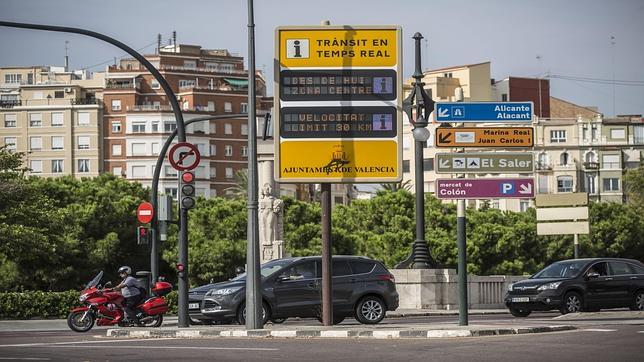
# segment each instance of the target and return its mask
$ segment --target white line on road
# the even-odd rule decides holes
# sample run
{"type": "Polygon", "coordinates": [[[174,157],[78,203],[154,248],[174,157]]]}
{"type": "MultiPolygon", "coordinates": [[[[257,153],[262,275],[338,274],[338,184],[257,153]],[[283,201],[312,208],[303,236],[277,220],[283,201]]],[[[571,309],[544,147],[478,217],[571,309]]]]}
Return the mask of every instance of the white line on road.
{"type": "Polygon", "coordinates": [[[596,332],[614,332],[618,330],[614,329],[582,329],[583,331],[596,332]]]}
{"type": "MultiPolygon", "coordinates": [[[[252,351],[279,351],[279,348],[260,348],[238,347],[202,347],[194,346],[196,347],[184,346],[119,346],[118,349],[125,349],[129,348],[134,349],[184,349],[207,350],[229,350],[252,351]]],[[[49,347],[58,348],[89,348],[87,347],[96,348],[111,348],[113,347],[99,346],[89,346],[67,345],[55,345],[49,347]]]]}
{"type": "Polygon", "coordinates": [[[21,357],[23,358],[17,357],[0,357],[0,360],[17,360],[36,361],[47,361],[52,359],[46,358],[26,357],[21,357]]]}
{"type": "Polygon", "coordinates": [[[644,334],[644,331],[639,331],[636,333],[640,333],[644,334]]]}
{"type": "Polygon", "coordinates": [[[104,343],[119,343],[131,341],[136,342],[140,341],[161,340],[172,340],[177,338],[156,338],[140,339],[131,339],[127,340],[121,339],[110,340],[96,341],[95,340],[89,341],[80,341],[60,342],[38,343],[13,344],[0,345],[0,347],[28,347],[47,346],[60,345],[81,344],[104,343]]]}
{"type": "MultiPolygon", "coordinates": [[[[140,338],[125,340],[121,339],[117,340],[91,341],[60,342],[44,343],[14,344],[4,345],[0,345],[0,347],[43,347],[66,348],[113,348],[111,347],[104,347],[99,344],[106,343],[118,343],[129,342],[152,341],[173,340],[177,340],[177,338],[155,338],[141,339],[140,338]]],[[[119,349],[127,348],[148,349],[192,349],[215,350],[237,350],[260,351],[280,351],[276,348],[263,348],[241,347],[196,347],[174,346],[118,346],[119,349]]]]}

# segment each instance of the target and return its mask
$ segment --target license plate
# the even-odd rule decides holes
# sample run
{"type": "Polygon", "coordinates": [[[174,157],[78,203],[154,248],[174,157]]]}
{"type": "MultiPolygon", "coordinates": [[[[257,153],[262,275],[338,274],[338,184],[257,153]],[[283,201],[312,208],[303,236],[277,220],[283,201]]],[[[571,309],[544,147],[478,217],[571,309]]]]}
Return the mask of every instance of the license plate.
{"type": "Polygon", "coordinates": [[[199,303],[189,303],[189,309],[199,309],[199,303]]]}
{"type": "Polygon", "coordinates": [[[514,297],[513,299],[512,297],[512,302],[529,302],[530,300],[530,298],[528,297],[514,297]]]}

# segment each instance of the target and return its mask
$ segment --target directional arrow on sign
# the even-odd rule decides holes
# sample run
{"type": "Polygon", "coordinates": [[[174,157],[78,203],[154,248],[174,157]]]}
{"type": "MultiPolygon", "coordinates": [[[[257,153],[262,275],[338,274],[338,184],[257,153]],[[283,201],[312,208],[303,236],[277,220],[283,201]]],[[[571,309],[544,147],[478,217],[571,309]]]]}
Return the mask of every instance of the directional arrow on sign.
{"type": "Polygon", "coordinates": [[[521,194],[532,194],[532,184],[520,184],[519,186],[520,190],[518,191],[520,195],[521,194]]]}
{"type": "Polygon", "coordinates": [[[439,138],[439,143],[445,143],[449,142],[449,138],[450,138],[452,134],[451,132],[446,134],[441,134],[439,138]]]}
{"type": "Polygon", "coordinates": [[[439,108],[439,117],[446,117],[450,114],[449,113],[448,109],[444,108],[439,108]]]}

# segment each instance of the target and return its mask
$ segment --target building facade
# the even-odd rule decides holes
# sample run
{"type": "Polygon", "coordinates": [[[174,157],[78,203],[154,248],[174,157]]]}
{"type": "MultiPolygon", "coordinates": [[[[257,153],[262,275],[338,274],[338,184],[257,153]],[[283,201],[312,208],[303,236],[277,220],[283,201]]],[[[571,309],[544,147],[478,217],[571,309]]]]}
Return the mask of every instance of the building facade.
{"type": "Polygon", "coordinates": [[[79,73],[67,72],[61,67],[46,67],[14,67],[0,68],[0,115],[0,144],[13,151],[26,153],[25,166],[31,170],[27,174],[48,177],[55,177],[69,175],[79,178],[97,176],[102,170],[102,134],[100,124],[102,120],[102,104],[100,100],[100,80],[92,80],[79,73]]]}

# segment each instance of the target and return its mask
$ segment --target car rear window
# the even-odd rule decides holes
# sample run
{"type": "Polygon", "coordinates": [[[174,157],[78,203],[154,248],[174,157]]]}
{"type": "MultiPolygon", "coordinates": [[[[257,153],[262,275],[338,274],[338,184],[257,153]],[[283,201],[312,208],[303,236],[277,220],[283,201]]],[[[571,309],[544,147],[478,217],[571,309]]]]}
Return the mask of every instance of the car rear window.
{"type": "Polygon", "coordinates": [[[635,274],[635,270],[628,264],[623,262],[610,262],[610,267],[613,275],[624,275],[635,274]]]}
{"type": "Polygon", "coordinates": [[[368,273],[372,271],[374,267],[375,263],[374,262],[366,261],[350,261],[349,263],[353,272],[353,274],[359,274],[368,273]]]}
{"type": "Polygon", "coordinates": [[[333,260],[332,265],[332,275],[335,276],[342,276],[349,275],[351,274],[351,270],[347,261],[341,260],[333,260]]]}

